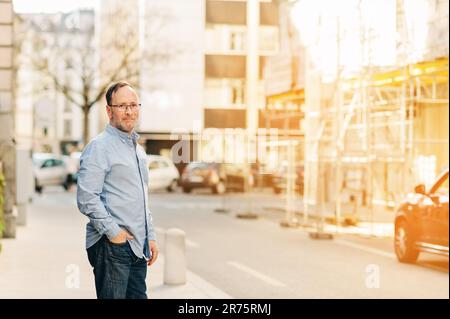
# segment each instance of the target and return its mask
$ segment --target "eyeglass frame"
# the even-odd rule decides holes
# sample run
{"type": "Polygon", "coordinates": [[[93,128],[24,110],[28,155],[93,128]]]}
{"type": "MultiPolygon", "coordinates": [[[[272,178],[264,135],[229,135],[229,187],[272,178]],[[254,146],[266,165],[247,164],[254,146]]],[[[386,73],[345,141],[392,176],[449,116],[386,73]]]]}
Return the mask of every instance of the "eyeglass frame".
{"type": "Polygon", "coordinates": [[[130,104],[112,105],[112,104],[107,106],[111,107],[115,107],[120,111],[127,111],[125,110],[130,109],[132,111],[138,110],[142,105],[143,104],[139,103],[137,104],[130,104]],[[134,106],[136,107],[133,107],[134,106]]]}

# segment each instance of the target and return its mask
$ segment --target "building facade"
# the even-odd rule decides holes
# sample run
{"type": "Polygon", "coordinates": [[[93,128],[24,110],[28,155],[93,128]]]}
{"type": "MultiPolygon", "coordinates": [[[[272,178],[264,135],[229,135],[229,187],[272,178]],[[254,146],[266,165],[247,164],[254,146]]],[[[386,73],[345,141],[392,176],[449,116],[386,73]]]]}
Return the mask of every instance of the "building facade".
{"type": "MultiPolygon", "coordinates": [[[[378,212],[384,221],[392,221],[394,209],[406,194],[419,182],[429,186],[438,174],[448,166],[448,1],[420,0],[413,3],[399,0],[371,1],[349,1],[337,8],[332,0],[319,2],[304,0],[286,4],[291,7],[287,16],[296,29],[299,46],[296,52],[300,57],[300,64],[291,64],[292,69],[272,84],[277,90],[267,91],[268,107],[279,108],[281,113],[289,113],[289,109],[303,106],[304,121],[297,122],[299,116],[294,113],[291,119],[303,135],[303,143],[298,144],[298,152],[305,165],[304,212],[322,212],[334,216],[341,221],[347,216],[369,220],[378,212]],[[298,82],[292,81],[295,72],[304,77],[298,82]],[[383,15],[383,21],[372,18],[383,15]],[[292,88],[287,90],[287,83],[293,83],[292,88]]],[[[292,57],[288,55],[278,57],[288,65],[292,57]]],[[[269,68],[274,68],[282,62],[274,60],[269,68]]]]}
{"type": "MultiPolygon", "coordinates": [[[[17,90],[17,108],[16,121],[18,129],[18,140],[38,152],[50,152],[66,154],[83,147],[83,113],[81,108],[83,91],[83,86],[80,80],[83,74],[94,73],[96,69],[95,61],[92,57],[94,50],[94,28],[95,16],[93,10],[78,10],[73,12],[49,14],[20,14],[17,19],[18,57],[17,90]]],[[[90,119],[89,128],[91,138],[96,135],[98,131],[97,109],[93,107],[89,115],[90,119]]],[[[94,80],[91,85],[96,85],[94,80]]]]}
{"type": "Polygon", "coordinates": [[[14,119],[14,58],[13,51],[14,37],[13,24],[14,18],[12,2],[8,0],[2,0],[0,3],[0,162],[5,184],[1,195],[4,200],[1,211],[3,216],[0,215],[0,222],[1,230],[0,237],[13,238],[16,236],[16,217],[13,213],[13,209],[16,202],[16,151],[14,119]]]}
{"type": "MultiPolygon", "coordinates": [[[[138,130],[145,142],[148,153],[170,155],[172,148],[182,140],[183,149],[189,153],[179,166],[180,170],[189,161],[201,157],[201,145],[211,143],[210,137],[204,142],[200,136],[205,129],[214,128],[220,133],[225,129],[245,129],[247,125],[247,89],[246,85],[248,53],[247,42],[247,1],[187,0],[164,1],[158,0],[142,0],[128,3],[122,10],[129,16],[137,23],[129,28],[139,31],[139,45],[135,52],[140,56],[138,85],[143,105],[138,130]]],[[[259,44],[257,51],[258,68],[257,99],[256,110],[262,110],[265,104],[264,87],[262,76],[262,70],[267,57],[276,54],[278,47],[278,18],[275,1],[257,1],[258,16],[257,21],[259,44]]],[[[114,0],[102,1],[99,18],[105,22],[106,16],[101,12],[107,12],[119,7],[120,3],[114,0]]],[[[113,33],[109,24],[99,21],[104,25],[101,39],[113,33]]],[[[258,123],[258,111],[254,122],[258,123]]]]}

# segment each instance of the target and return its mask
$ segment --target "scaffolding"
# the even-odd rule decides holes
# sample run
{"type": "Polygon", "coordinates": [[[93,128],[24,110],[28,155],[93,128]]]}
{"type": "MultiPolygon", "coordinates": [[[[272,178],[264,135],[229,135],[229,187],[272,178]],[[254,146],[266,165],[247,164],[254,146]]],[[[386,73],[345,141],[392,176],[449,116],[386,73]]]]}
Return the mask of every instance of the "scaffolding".
{"type": "Polygon", "coordinates": [[[444,49],[447,53],[443,56],[419,62],[415,62],[410,58],[413,54],[405,22],[403,1],[396,0],[397,27],[401,38],[398,46],[403,52],[397,52],[402,62],[390,67],[379,67],[372,61],[374,48],[372,47],[373,35],[370,29],[364,26],[364,21],[360,19],[361,50],[368,62],[361,71],[353,76],[342,76],[342,67],[340,63],[340,33],[337,31],[336,42],[338,51],[336,79],[333,83],[325,84],[320,71],[316,70],[311,63],[307,64],[306,90],[305,165],[304,223],[308,223],[308,214],[312,212],[334,217],[337,225],[354,222],[361,219],[373,222],[375,212],[383,211],[385,221],[393,221],[392,209],[396,207],[406,193],[410,191],[417,180],[416,164],[418,154],[436,154],[438,164],[435,171],[448,164],[448,123],[443,125],[443,134],[437,138],[430,138],[429,134],[420,134],[421,124],[424,120],[421,116],[430,107],[438,106],[448,110],[448,44],[444,49]]]}

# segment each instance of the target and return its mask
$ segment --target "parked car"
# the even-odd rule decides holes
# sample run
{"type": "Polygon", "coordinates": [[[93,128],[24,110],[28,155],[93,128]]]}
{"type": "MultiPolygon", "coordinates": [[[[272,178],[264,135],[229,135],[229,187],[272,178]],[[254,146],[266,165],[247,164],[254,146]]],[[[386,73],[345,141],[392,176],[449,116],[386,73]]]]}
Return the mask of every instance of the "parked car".
{"type": "Polygon", "coordinates": [[[64,187],[64,189],[68,190],[73,182],[71,174],[69,170],[61,157],[55,154],[47,153],[34,153],[32,158],[33,166],[33,174],[35,185],[35,189],[37,192],[41,192],[44,186],[56,185],[60,185],[64,187]]]}
{"type": "Polygon", "coordinates": [[[222,163],[192,162],[186,166],[182,174],[181,181],[183,192],[188,193],[193,189],[198,188],[210,188],[214,194],[222,194],[231,189],[244,191],[246,178],[245,170],[245,166],[240,164],[222,163]]]}
{"type": "Polygon", "coordinates": [[[149,191],[157,190],[161,189],[165,189],[170,192],[175,191],[178,185],[179,180],[180,176],[177,169],[171,160],[165,157],[157,155],[148,155],[149,181],[148,188],[149,186],[149,191]]]}
{"type": "Polygon", "coordinates": [[[414,193],[408,195],[407,199],[400,205],[395,218],[395,236],[394,243],[396,256],[400,262],[413,263],[417,261],[420,252],[426,252],[449,256],[449,172],[447,168],[437,179],[431,188],[428,191],[423,184],[417,185],[414,193]]]}
{"type": "MultiPolygon", "coordinates": [[[[283,163],[279,169],[275,171],[275,172],[272,176],[272,187],[275,193],[278,194],[286,190],[287,186],[287,175],[288,167],[287,163],[283,163]]],[[[304,186],[304,165],[296,163],[295,166],[295,172],[296,176],[295,183],[295,189],[298,193],[303,194],[304,186]]]]}
{"type": "Polygon", "coordinates": [[[64,161],[67,168],[68,169],[71,176],[71,180],[73,183],[77,183],[78,173],[80,166],[80,159],[82,152],[72,152],[71,154],[67,156],[63,156],[62,158],[64,161]]]}

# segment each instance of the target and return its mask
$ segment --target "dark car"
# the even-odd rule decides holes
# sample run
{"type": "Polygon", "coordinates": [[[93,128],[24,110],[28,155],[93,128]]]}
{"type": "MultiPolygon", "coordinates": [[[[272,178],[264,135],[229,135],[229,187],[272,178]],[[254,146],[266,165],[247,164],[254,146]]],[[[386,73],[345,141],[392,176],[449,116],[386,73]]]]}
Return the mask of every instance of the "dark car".
{"type": "Polygon", "coordinates": [[[427,191],[423,184],[417,185],[413,194],[409,194],[406,201],[400,205],[395,218],[395,252],[399,261],[403,262],[412,263],[416,262],[420,252],[426,252],[449,256],[449,172],[447,168],[437,179],[431,188],[427,191]]]}
{"type": "MultiPolygon", "coordinates": [[[[288,168],[286,164],[283,164],[272,176],[272,188],[277,195],[287,188],[287,176],[288,168]]],[[[304,168],[303,164],[295,164],[295,189],[298,193],[303,194],[304,184],[304,168]]]]}
{"type": "Polygon", "coordinates": [[[245,166],[237,164],[219,163],[194,162],[187,165],[183,171],[180,184],[183,190],[183,192],[188,193],[195,188],[210,188],[215,193],[222,194],[231,189],[236,189],[244,192],[245,184],[245,166]]]}

